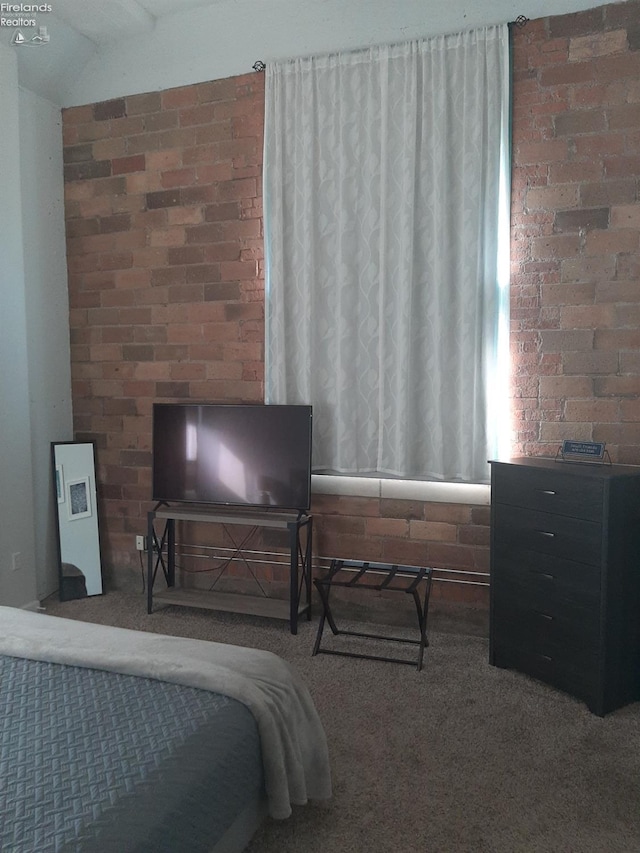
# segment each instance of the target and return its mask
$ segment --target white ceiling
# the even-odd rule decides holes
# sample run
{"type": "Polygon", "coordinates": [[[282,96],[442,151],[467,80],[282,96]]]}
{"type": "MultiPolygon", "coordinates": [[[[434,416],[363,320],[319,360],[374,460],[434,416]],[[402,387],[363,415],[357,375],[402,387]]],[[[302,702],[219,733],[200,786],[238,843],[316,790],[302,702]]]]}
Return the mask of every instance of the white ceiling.
{"type": "Polygon", "coordinates": [[[20,46],[12,42],[13,28],[0,27],[0,49],[7,45],[17,56],[19,86],[63,107],[92,103],[132,94],[162,90],[251,72],[255,62],[357,49],[367,45],[399,42],[513,20],[522,13],[531,18],[570,13],[606,4],[607,0],[417,0],[51,0],[52,12],[38,16],[37,23],[45,25],[50,37],[44,47],[20,46]]]}
{"type": "Polygon", "coordinates": [[[179,14],[201,7],[211,7],[222,0],[55,0],[53,11],[55,15],[75,30],[95,43],[101,45],[125,37],[151,31],[160,17],[179,14]]]}
{"type": "MultiPolygon", "coordinates": [[[[52,7],[55,15],[76,31],[89,39],[97,45],[107,45],[120,38],[138,35],[153,30],[159,18],[182,14],[198,8],[209,8],[225,3],[229,0],[56,0],[52,7]]],[[[519,11],[534,17],[539,16],[535,7],[551,5],[541,14],[555,14],[554,3],[548,3],[543,0],[526,0],[519,11]]],[[[576,0],[578,8],[602,5],[607,0],[576,0]]],[[[255,0],[256,14],[261,12],[266,0],[255,0]]],[[[300,7],[319,2],[318,0],[301,0],[300,7]]],[[[398,14],[402,12],[402,0],[396,0],[398,14]]],[[[425,15],[429,14],[428,10],[432,0],[425,2],[425,15]]],[[[463,0],[454,0],[453,5],[464,6],[463,0]]],[[[568,5],[560,0],[558,7],[568,5]]],[[[560,14],[565,10],[559,7],[556,12],[560,14]]],[[[487,0],[480,0],[487,6],[487,0]]],[[[569,5],[576,5],[569,0],[569,5]]]]}

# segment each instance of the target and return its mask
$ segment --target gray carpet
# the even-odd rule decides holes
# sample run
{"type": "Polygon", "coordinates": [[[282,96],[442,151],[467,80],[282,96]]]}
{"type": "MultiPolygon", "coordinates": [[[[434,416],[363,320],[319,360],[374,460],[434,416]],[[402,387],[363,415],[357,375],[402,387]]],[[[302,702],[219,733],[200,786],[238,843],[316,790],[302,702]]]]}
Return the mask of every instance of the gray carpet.
{"type": "MultiPolygon", "coordinates": [[[[294,638],[285,623],[174,607],[147,614],[142,593],[129,590],[62,604],[53,598],[44,603],[51,614],[156,632],[227,642],[272,650],[294,664],[310,688],[329,738],[335,794],[331,802],[295,808],[293,817],[283,822],[267,821],[248,848],[249,853],[489,853],[636,853],[640,850],[640,702],[600,719],[590,713],[582,703],[524,676],[488,666],[488,642],[481,637],[432,632],[423,673],[407,666],[324,655],[311,656],[317,623],[304,623],[294,638]]],[[[388,654],[390,644],[379,644],[378,651],[388,654]]]]}

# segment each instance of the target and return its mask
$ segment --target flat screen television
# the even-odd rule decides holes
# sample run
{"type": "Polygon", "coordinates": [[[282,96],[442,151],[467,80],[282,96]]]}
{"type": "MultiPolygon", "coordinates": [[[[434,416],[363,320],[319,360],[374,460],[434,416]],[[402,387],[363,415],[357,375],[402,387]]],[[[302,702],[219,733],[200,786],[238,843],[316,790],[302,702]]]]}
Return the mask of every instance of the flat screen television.
{"type": "Polygon", "coordinates": [[[155,403],[153,409],[153,500],[165,503],[181,502],[272,509],[307,511],[310,506],[312,407],[307,405],[204,404],[188,403],[155,403]]]}

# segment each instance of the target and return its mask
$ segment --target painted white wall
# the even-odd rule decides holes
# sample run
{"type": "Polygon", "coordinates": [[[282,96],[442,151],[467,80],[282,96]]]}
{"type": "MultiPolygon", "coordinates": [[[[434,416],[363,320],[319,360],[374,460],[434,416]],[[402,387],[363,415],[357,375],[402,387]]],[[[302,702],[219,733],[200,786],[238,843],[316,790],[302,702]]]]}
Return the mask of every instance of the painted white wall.
{"type": "Polygon", "coordinates": [[[40,601],[58,589],[58,570],[50,442],[69,440],[73,437],[72,419],[68,292],[64,216],[64,196],[61,116],[59,107],[22,88],[19,94],[20,163],[23,230],[26,316],[26,340],[29,381],[29,402],[31,421],[37,595],[40,601]]]}
{"type": "MultiPolygon", "coordinates": [[[[51,14],[38,15],[38,24],[46,25],[50,38],[49,44],[36,46],[31,45],[15,46],[10,44],[15,31],[13,28],[0,27],[0,42],[11,46],[18,60],[18,79],[21,87],[37,93],[42,97],[61,105],[61,93],[74,86],[83,66],[87,63],[95,51],[95,44],[51,14]]],[[[25,34],[29,35],[31,31],[25,30],[25,34]]]]}
{"type": "Polygon", "coordinates": [[[1,119],[0,154],[0,290],[2,296],[2,325],[0,336],[0,470],[0,604],[12,606],[33,606],[36,599],[35,565],[36,557],[32,468],[26,321],[26,301],[23,253],[22,200],[20,177],[21,150],[19,128],[19,99],[16,55],[0,44],[0,115],[1,119]],[[13,570],[13,554],[19,564],[18,571],[13,570]]]}

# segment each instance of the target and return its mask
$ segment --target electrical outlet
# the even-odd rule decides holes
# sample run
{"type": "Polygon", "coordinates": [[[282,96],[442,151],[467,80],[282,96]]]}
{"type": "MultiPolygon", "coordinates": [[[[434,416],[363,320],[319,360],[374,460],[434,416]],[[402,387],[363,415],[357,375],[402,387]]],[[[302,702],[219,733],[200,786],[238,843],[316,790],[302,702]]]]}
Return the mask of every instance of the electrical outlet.
{"type": "Polygon", "coordinates": [[[147,551],[146,542],[146,537],[142,535],[136,535],[136,549],[139,551],[147,551]]]}
{"type": "Polygon", "coordinates": [[[18,571],[22,569],[23,565],[22,556],[21,552],[14,552],[12,555],[12,571],[18,571]]]}

